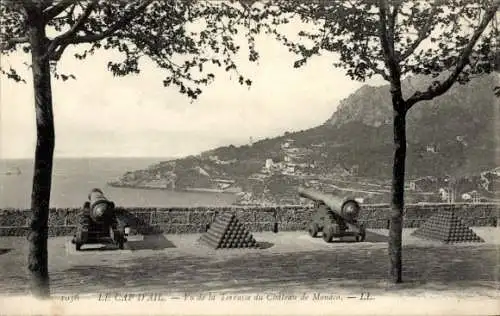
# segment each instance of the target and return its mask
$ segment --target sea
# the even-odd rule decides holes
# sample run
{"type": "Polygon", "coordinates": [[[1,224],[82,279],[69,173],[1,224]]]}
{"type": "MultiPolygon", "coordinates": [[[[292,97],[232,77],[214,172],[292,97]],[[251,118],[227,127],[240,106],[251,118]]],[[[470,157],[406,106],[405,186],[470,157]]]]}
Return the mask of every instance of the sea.
{"type": "MultiPolygon", "coordinates": [[[[200,192],[188,192],[165,190],[156,190],[110,187],[107,183],[118,178],[128,171],[143,169],[153,164],[166,159],[156,158],[55,158],[53,166],[52,188],[50,203],[50,207],[61,208],[81,207],[85,201],[90,190],[94,188],[100,188],[108,198],[118,206],[129,207],[184,207],[207,206],[229,206],[237,200],[237,196],[230,193],[200,192]]],[[[33,159],[0,159],[0,209],[4,208],[29,209],[32,188],[33,166],[33,159]]]]}

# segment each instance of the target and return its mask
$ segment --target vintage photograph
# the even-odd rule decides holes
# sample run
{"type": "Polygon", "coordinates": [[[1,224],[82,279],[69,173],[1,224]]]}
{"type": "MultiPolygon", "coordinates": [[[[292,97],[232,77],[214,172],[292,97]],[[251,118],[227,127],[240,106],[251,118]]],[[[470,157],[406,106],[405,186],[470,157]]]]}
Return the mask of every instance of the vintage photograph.
{"type": "Polygon", "coordinates": [[[0,314],[11,315],[359,315],[363,314],[398,315],[499,314],[500,178],[500,51],[499,40],[500,0],[0,0],[0,314]]]}

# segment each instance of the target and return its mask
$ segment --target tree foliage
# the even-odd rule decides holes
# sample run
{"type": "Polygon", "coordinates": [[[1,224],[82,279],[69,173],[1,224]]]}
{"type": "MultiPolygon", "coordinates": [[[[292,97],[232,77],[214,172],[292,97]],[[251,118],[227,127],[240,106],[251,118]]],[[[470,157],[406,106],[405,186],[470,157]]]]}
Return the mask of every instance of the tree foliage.
{"type": "Polygon", "coordinates": [[[268,21],[267,32],[272,33],[293,52],[300,56],[293,67],[301,67],[312,57],[325,52],[333,52],[339,57],[332,65],[345,69],[348,76],[355,80],[363,81],[377,74],[392,83],[396,77],[413,74],[430,76],[435,79],[426,91],[416,92],[408,99],[408,108],[417,102],[444,93],[454,82],[467,83],[473,76],[499,70],[498,32],[496,21],[499,2],[491,0],[427,0],[423,1],[415,0],[323,0],[313,1],[291,0],[268,1],[261,9],[261,16],[268,21]],[[299,30],[295,39],[281,31],[279,27],[297,21],[313,26],[308,30],[299,30]]]}
{"type": "MultiPolygon", "coordinates": [[[[254,43],[254,35],[258,33],[249,19],[246,3],[236,1],[166,0],[137,0],[133,1],[117,0],[62,0],[56,1],[44,0],[2,1],[0,8],[1,22],[1,53],[5,55],[20,51],[29,54],[31,49],[28,39],[27,10],[31,6],[35,6],[42,10],[43,14],[41,18],[46,24],[48,33],[54,35],[47,39],[48,50],[46,58],[50,59],[52,75],[57,79],[67,80],[76,77],[71,74],[62,74],[57,71],[57,63],[69,46],[78,46],[79,50],[73,57],[82,60],[100,50],[113,50],[120,53],[122,60],[110,60],[106,68],[116,76],[140,73],[140,58],[147,57],[167,73],[162,84],[166,86],[177,86],[180,92],[195,100],[202,92],[202,87],[215,80],[214,67],[219,67],[236,74],[240,84],[250,86],[252,81],[240,73],[234,58],[241,51],[240,43],[236,40],[237,34],[245,32],[246,42],[249,49],[248,59],[255,62],[258,57],[254,43]]],[[[18,81],[24,81],[15,68],[1,70],[8,78],[18,81]]]]}

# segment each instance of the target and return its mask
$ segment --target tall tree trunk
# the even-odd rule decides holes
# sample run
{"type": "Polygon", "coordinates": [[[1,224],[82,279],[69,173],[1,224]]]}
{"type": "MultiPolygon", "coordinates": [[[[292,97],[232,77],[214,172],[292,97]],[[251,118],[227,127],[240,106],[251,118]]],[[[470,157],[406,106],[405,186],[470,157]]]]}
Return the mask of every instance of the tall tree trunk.
{"type": "Polygon", "coordinates": [[[46,298],[50,296],[48,268],[48,251],[47,247],[49,207],[51,188],[52,169],[55,138],[49,60],[46,53],[48,44],[43,19],[35,12],[30,12],[29,36],[32,56],[32,69],[34,89],[34,96],[36,115],[37,139],[36,144],[31,202],[31,208],[32,214],[28,239],[29,243],[28,268],[31,274],[31,293],[38,298],[46,298]]]}
{"type": "Polygon", "coordinates": [[[404,199],[405,167],[406,151],[406,114],[405,105],[399,88],[399,92],[393,92],[392,98],[394,110],[393,124],[394,144],[394,156],[393,167],[391,208],[390,219],[389,237],[390,277],[392,282],[397,283],[402,283],[402,238],[404,199]]]}

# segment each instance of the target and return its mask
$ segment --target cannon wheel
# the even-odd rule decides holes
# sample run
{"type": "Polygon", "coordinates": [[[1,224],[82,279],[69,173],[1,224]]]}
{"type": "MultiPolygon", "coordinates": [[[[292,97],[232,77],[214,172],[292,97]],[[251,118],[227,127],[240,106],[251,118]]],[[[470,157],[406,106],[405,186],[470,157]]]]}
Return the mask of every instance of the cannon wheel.
{"type": "Polygon", "coordinates": [[[117,244],[119,248],[120,249],[124,249],[124,243],[126,242],[125,227],[128,225],[124,221],[117,218],[116,220],[117,224],[118,237],[117,244]]]}
{"type": "Polygon", "coordinates": [[[359,242],[363,242],[365,240],[366,236],[366,231],[364,225],[360,225],[360,232],[356,237],[356,241],[359,242]]]}
{"type": "Polygon", "coordinates": [[[366,236],[364,234],[360,234],[356,236],[356,242],[362,242],[364,241],[366,236]]]}
{"type": "Polygon", "coordinates": [[[316,223],[310,223],[308,231],[310,236],[314,238],[318,236],[317,235],[319,231],[319,225],[316,223]]]}
{"type": "Polygon", "coordinates": [[[74,240],[75,242],[75,247],[78,252],[81,248],[81,247],[85,242],[86,241],[89,228],[89,220],[88,215],[84,212],[82,212],[79,216],[78,218],[77,229],[74,240]]]}
{"type": "Polygon", "coordinates": [[[332,226],[334,225],[328,225],[323,228],[323,236],[322,236],[324,241],[329,243],[330,242],[331,242],[334,236],[335,230],[336,229],[332,226]]]}
{"type": "Polygon", "coordinates": [[[85,235],[82,229],[80,228],[78,228],[74,238],[75,248],[78,252],[79,251],[81,250],[81,247],[84,243],[84,235],[85,235]]]}
{"type": "Polygon", "coordinates": [[[120,250],[123,250],[125,241],[124,231],[123,231],[119,229],[120,228],[116,229],[112,226],[110,226],[110,234],[111,238],[116,245],[117,245],[120,250]]]}
{"type": "Polygon", "coordinates": [[[119,238],[119,240],[117,242],[118,248],[121,250],[125,249],[124,248],[124,240],[123,238],[119,238]]]}

